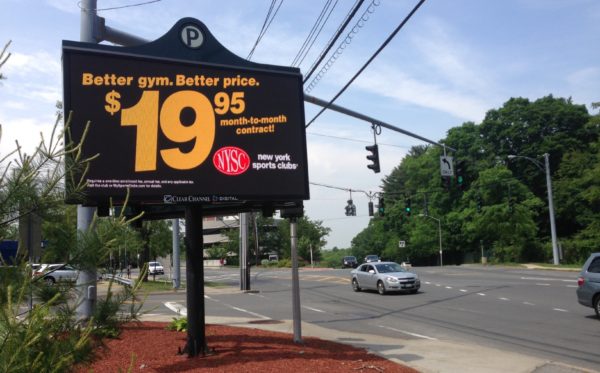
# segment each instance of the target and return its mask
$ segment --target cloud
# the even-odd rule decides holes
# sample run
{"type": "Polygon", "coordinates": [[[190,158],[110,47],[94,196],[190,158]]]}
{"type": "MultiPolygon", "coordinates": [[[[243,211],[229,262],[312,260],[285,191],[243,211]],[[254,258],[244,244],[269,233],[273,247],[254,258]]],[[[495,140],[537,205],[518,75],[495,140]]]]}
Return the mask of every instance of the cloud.
{"type": "Polygon", "coordinates": [[[3,67],[7,76],[10,78],[29,78],[35,74],[37,79],[40,79],[39,73],[43,77],[51,79],[59,83],[62,70],[56,55],[41,51],[31,54],[25,54],[16,52],[12,54],[8,61],[3,67]]]}
{"type": "Polygon", "coordinates": [[[486,100],[480,98],[476,95],[472,94],[440,84],[425,82],[417,79],[390,67],[383,67],[363,78],[356,80],[356,85],[373,93],[392,98],[400,102],[408,103],[445,112],[463,120],[480,121],[491,106],[486,100]]]}

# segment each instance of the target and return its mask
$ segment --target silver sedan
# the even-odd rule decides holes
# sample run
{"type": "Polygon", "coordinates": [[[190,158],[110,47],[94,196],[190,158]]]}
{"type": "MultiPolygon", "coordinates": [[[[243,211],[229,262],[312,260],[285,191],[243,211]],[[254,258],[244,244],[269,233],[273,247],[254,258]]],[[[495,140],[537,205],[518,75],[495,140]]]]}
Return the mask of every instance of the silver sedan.
{"type": "Polygon", "coordinates": [[[377,262],[375,263],[364,263],[357,268],[351,271],[351,277],[352,287],[354,291],[360,291],[364,289],[369,289],[376,290],[382,295],[388,292],[395,291],[400,291],[413,293],[417,293],[420,287],[420,281],[417,274],[408,271],[399,264],[394,262],[377,262]]]}

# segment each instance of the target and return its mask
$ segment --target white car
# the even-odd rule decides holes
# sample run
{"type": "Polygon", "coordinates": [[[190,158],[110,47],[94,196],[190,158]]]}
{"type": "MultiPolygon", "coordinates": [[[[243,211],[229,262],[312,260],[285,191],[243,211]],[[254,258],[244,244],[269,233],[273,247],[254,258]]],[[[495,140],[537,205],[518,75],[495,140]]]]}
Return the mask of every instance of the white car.
{"type": "Polygon", "coordinates": [[[70,282],[76,282],[79,275],[79,270],[67,264],[41,264],[35,271],[33,275],[36,277],[41,276],[46,283],[51,285],[57,282],[63,281],[70,282]]]}
{"type": "Polygon", "coordinates": [[[353,290],[357,292],[366,289],[376,290],[382,295],[392,291],[407,292],[414,294],[418,292],[420,287],[420,280],[417,274],[408,271],[399,264],[394,262],[371,262],[362,264],[357,268],[351,271],[351,281],[353,290]]]}
{"type": "Polygon", "coordinates": [[[164,268],[160,262],[153,261],[148,263],[148,274],[151,275],[163,275],[164,273],[164,268]]]}

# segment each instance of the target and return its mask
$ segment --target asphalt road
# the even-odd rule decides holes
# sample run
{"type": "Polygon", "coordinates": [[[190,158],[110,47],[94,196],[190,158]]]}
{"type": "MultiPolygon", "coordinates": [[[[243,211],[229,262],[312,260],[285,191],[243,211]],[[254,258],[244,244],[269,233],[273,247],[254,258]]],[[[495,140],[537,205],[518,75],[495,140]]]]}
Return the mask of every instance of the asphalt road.
{"type": "MultiPolygon", "coordinates": [[[[432,339],[470,343],[510,351],[596,370],[600,367],[600,321],[596,319],[593,309],[578,305],[575,293],[577,273],[542,270],[474,266],[414,267],[421,279],[421,291],[414,295],[397,294],[381,296],[375,292],[353,292],[350,285],[350,270],[300,270],[301,296],[301,316],[303,321],[340,331],[374,334],[399,339],[432,339]]],[[[252,267],[251,288],[257,293],[227,292],[207,295],[205,301],[205,315],[210,316],[253,317],[259,319],[292,319],[291,270],[257,270],[252,267]]],[[[154,295],[146,299],[146,308],[156,313],[174,313],[165,306],[165,302],[185,305],[185,292],[154,295]]],[[[205,269],[205,280],[228,284],[239,290],[239,269],[205,269]]]]}

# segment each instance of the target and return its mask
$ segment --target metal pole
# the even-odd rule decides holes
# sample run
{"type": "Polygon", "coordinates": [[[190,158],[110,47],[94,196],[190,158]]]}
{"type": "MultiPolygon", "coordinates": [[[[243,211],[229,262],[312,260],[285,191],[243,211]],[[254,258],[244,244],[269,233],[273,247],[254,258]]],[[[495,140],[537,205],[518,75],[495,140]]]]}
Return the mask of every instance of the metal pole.
{"type": "Polygon", "coordinates": [[[439,241],[439,248],[440,262],[440,266],[443,266],[443,257],[442,240],[441,221],[440,219],[437,219],[438,223],[439,241]]]}
{"type": "Polygon", "coordinates": [[[297,246],[297,218],[291,218],[290,221],[291,247],[292,271],[292,290],[293,332],[294,330],[293,341],[296,343],[302,343],[301,332],[301,321],[300,298],[299,280],[297,246]]]}
{"type": "Polygon", "coordinates": [[[239,221],[240,235],[240,244],[239,248],[240,254],[240,290],[250,290],[248,271],[248,250],[247,246],[248,226],[248,213],[241,213],[239,221]]]}
{"type": "Polygon", "coordinates": [[[179,229],[179,220],[179,218],[172,219],[172,235],[173,257],[173,288],[178,290],[181,284],[180,259],[179,234],[180,234],[179,229]]]}
{"type": "Polygon", "coordinates": [[[545,152],[544,156],[545,164],[545,168],[547,187],[549,213],[551,233],[552,244],[553,254],[553,264],[556,265],[560,264],[556,232],[555,220],[552,189],[550,169],[549,160],[549,154],[545,152]]]}
{"type": "MultiPolygon", "coordinates": [[[[91,269],[87,269],[80,271],[76,284],[78,299],[76,310],[77,320],[88,320],[92,317],[96,299],[96,268],[91,269]]],[[[81,0],[80,27],[80,40],[83,42],[97,43],[94,37],[94,33],[96,18],[97,0],[81,0]]],[[[86,232],[89,228],[93,219],[95,208],[78,205],[77,210],[77,232],[86,232]]]]}

